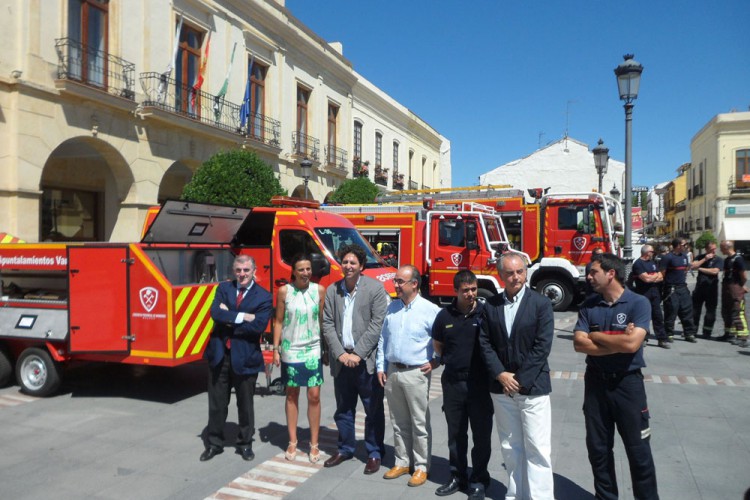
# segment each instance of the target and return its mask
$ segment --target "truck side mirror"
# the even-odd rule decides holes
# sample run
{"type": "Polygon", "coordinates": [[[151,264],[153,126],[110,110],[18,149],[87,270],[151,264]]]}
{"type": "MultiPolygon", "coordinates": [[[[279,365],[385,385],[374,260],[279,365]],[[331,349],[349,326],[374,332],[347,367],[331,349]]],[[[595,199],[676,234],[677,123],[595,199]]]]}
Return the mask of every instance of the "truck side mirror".
{"type": "Polygon", "coordinates": [[[477,239],[477,233],[476,222],[472,221],[466,222],[466,243],[467,249],[472,250],[478,249],[479,247],[477,239]]]}
{"type": "Polygon", "coordinates": [[[310,255],[311,259],[312,273],[315,278],[320,278],[326,276],[330,274],[330,263],[322,254],[318,253],[311,253],[310,255]]]}

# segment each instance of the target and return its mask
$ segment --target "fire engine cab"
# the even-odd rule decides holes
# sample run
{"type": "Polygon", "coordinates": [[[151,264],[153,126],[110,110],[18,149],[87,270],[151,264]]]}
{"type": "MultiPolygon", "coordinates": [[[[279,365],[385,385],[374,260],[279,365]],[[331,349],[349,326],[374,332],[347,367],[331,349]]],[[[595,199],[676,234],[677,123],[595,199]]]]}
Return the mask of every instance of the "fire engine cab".
{"type": "Polygon", "coordinates": [[[424,277],[422,293],[438,302],[449,302],[455,296],[453,278],[459,270],[472,270],[478,277],[479,296],[487,298],[502,291],[503,285],[496,268],[497,257],[504,252],[511,251],[501,218],[494,208],[477,203],[466,202],[455,205],[443,205],[427,200],[420,205],[405,203],[390,203],[379,205],[334,205],[321,207],[327,211],[337,213],[349,219],[379,252],[393,254],[396,266],[408,264],[415,265],[424,277]]]}
{"type": "Polygon", "coordinates": [[[232,263],[237,253],[251,254],[257,262],[256,282],[276,295],[276,288],[288,282],[291,275],[290,259],[297,253],[310,253],[315,277],[324,286],[344,276],[335,257],[337,248],[344,243],[362,244],[367,254],[366,274],[383,282],[391,296],[395,293],[391,282],[396,270],[386,266],[347,219],[312,208],[301,208],[291,199],[280,199],[276,207],[236,208],[171,200],[149,214],[142,240],[137,243],[20,243],[0,244],[0,276],[3,282],[0,303],[0,387],[10,383],[15,366],[15,376],[24,393],[40,396],[50,395],[60,386],[63,365],[76,360],[111,362],[172,367],[200,360],[213,325],[209,312],[215,287],[221,281],[233,278],[232,263]]]}
{"type": "MultiPolygon", "coordinates": [[[[382,223],[383,217],[378,218],[378,212],[405,211],[408,206],[428,204],[453,208],[453,217],[444,212],[443,217],[458,224],[459,212],[474,203],[485,211],[494,210],[494,215],[503,221],[497,225],[502,234],[496,237],[510,248],[528,254],[528,279],[531,286],[551,300],[556,311],[566,310],[585,286],[585,266],[590,260],[594,248],[598,247],[609,253],[619,254],[618,236],[621,229],[622,213],[620,204],[614,199],[595,192],[587,193],[546,194],[544,189],[528,189],[532,201],[528,202],[523,191],[505,186],[476,186],[474,187],[406,191],[380,194],[376,199],[376,205],[329,207],[323,208],[346,215],[372,242],[378,243],[391,232],[390,241],[403,245],[412,253],[398,252],[402,259],[399,264],[419,262],[431,276],[431,288],[434,282],[440,282],[438,295],[452,294],[452,283],[436,277],[448,272],[445,259],[457,254],[470,259],[475,274],[479,268],[486,277],[485,283],[493,283],[489,269],[494,265],[493,255],[484,256],[483,267],[477,267],[479,253],[488,244],[479,242],[473,253],[467,248],[458,253],[455,245],[441,246],[440,231],[452,234],[445,224],[433,224],[433,229],[422,236],[417,232],[403,232],[382,223]],[[440,254],[444,260],[440,263],[435,259],[420,259],[422,255],[440,254]]],[[[462,241],[459,237],[455,242],[468,244],[468,235],[482,235],[473,228],[485,228],[480,224],[466,224],[468,220],[480,220],[474,215],[460,214],[463,221],[462,230],[466,231],[466,238],[462,241]]],[[[494,237],[488,225],[487,239],[492,242],[494,237]]],[[[486,290],[494,291],[493,286],[485,286],[486,290]]]]}

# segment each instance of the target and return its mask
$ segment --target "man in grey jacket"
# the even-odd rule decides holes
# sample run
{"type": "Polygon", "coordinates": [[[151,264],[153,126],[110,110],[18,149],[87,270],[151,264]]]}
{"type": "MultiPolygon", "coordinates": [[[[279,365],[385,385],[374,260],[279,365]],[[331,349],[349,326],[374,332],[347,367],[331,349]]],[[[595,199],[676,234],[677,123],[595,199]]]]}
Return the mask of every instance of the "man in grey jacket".
{"type": "Polygon", "coordinates": [[[357,399],[361,399],[365,412],[365,440],[368,456],[364,474],[373,474],[379,470],[384,452],[384,393],[376,375],[375,361],[378,342],[388,303],[388,296],[382,283],[362,275],[367,256],[359,245],[345,245],[339,248],[338,254],[345,277],[327,288],[323,319],[323,332],[328,348],[336,401],[335,421],[339,432],[337,453],[325,462],[324,467],[333,467],[353,457],[356,448],[355,427],[355,418],[357,399]]]}

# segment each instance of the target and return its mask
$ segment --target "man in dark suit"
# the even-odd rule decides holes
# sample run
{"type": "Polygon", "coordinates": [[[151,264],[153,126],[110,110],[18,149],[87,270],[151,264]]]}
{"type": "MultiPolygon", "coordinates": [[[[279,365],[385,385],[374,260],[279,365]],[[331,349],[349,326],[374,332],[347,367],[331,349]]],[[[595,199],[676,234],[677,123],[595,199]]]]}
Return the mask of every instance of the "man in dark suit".
{"type": "Polygon", "coordinates": [[[214,327],[204,354],[209,366],[208,390],[209,412],[206,447],[200,457],[200,461],[206,461],[223,452],[224,436],[223,430],[227,418],[232,386],[234,387],[237,401],[239,429],[236,446],[243,459],[249,461],[253,459],[252,440],[255,431],[253,398],[258,373],[264,370],[264,362],[259,342],[272,314],[272,295],[253,281],[256,269],[255,260],[247,255],[238,255],[232,266],[237,279],[220,283],[216,289],[211,311],[214,327]]]}
{"type": "Polygon", "coordinates": [[[551,384],[548,361],[553,339],[554,319],[551,302],[545,297],[526,287],[527,275],[526,264],[518,253],[506,253],[498,261],[498,271],[505,285],[505,292],[488,300],[486,304],[479,338],[482,357],[493,380],[491,390],[502,453],[509,477],[506,499],[554,498],[553,475],[551,465],[551,407],[550,400],[551,384]]]}
{"type": "Polygon", "coordinates": [[[377,379],[375,367],[375,358],[382,325],[388,303],[388,296],[382,283],[361,274],[364,269],[366,258],[364,250],[359,245],[345,245],[339,248],[338,254],[345,277],[327,288],[323,319],[323,333],[328,349],[336,401],[335,421],[339,432],[338,452],[324,463],[324,467],[333,467],[353,457],[356,448],[355,427],[355,418],[357,399],[361,399],[365,413],[365,442],[369,458],[363,473],[372,474],[379,470],[384,452],[384,392],[377,379]]]}

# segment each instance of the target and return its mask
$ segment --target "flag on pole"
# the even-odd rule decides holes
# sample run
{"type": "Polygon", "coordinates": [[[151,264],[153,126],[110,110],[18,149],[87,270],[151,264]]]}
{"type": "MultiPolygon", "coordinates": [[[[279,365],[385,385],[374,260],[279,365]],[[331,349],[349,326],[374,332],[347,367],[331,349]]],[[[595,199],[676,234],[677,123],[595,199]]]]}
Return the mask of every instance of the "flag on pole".
{"type": "Polygon", "coordinates": [[[183,17],[182,12],[180,12],[173,45],[173,54],[168,64],[166,71],[160,75],[160,81],[157,92],[157,100],[162,103],[166,100],[168,82],[167,81],[171,75],[173,68],[176,64],[176,60],[178,53],[180,36],[183,23],[183,17]]]}
{"type": "Polygon", "coordinates": [[[204,51],[201,61],[200,69],[195,82],[192,88],[190,105],[192,110],[196,109],[195,108],[196,102],[196,98],[197,94],[200,90],[204,81],[204,76],[207,64],[209,53],[211,34],[210,30],[206,39],[204,51]]]}
{"type": "Polygon", "coordinates": [[[244,97],[240,111],[240,128],[246,128],[248,124],[248,121],[251,110],[251,80],[252,72],[254,61],[254,55],[252,55],[248,69],[246,88],[244,97]]]}
{"type": "Polygon", "coordinates": [[[224,82],[221,88],[218,93],[214,98],[214,111],[215,119],[217,122],[220,120],[222,107],[222,103],[228,89],[229,80],[232,68],[237,43],[235,41],[233,48],[230,59],[229,65],[224,82]]]}

